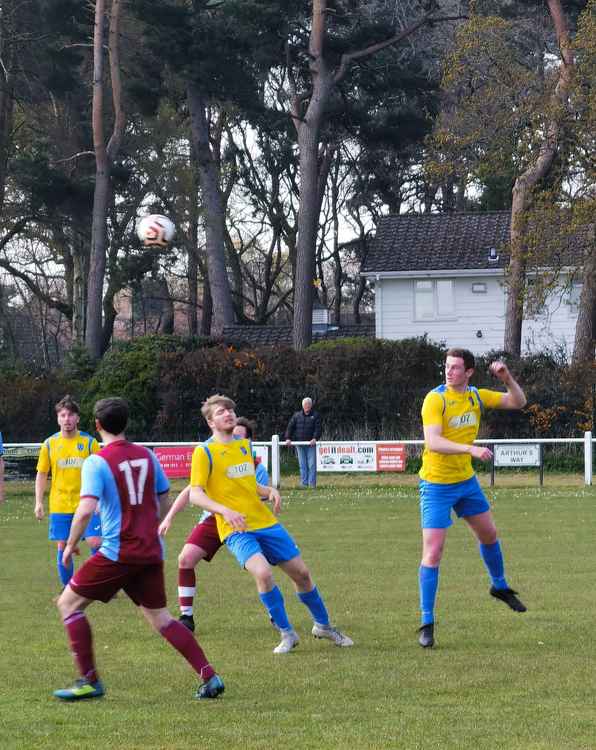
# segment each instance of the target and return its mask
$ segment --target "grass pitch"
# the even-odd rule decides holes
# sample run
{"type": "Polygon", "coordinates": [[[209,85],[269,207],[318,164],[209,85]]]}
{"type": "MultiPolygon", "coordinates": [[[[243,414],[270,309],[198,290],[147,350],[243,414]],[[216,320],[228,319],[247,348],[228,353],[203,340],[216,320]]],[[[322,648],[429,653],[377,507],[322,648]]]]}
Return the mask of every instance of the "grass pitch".
{"type": "MultiPolygon", "coordinates": [[[[490,492],[501,536],[510,584],[519,591],[530,611],[518,615],[488,596],[488,581],[472,537],[461,521],[451,529],[440,577],[435,650],[425,652],[415,643],[418,623],[417,578],[420,551],[416,489],[406,478],[394,479],[393,486],[362,477],[326,477],[317,491],[300,491],[288,483],[282,520],[294,535],[326,601],[334,622],[356,641],[351,650],[311,639],[309,614],[294,597],[287,577],[277,574],[291,618],[303,640],[287,657],[271,654],[277,641],[247,573],[241,572],[225,549],[209,564],[199,563],[197,622],[200,642],[227,685],[223,698],[213,702],[193,702],[195,679],[184,661],[151,629],[123,594],[109,605],[95,604],[88,610],[94,632],[98,666],[108,692],[104,700],[65,705],[51,698],[52,689],[69,685],[75,673],[53,600],[58,590],[53,548],[47,540],[47,526],[33,519],[33,486],[29,483],[9,483],[7,502],[0,510],[1,565],[0,672],[3,678],[0,732],[2,750],[56,749],[201,750],[343,749],[458,750],[585,750],[596,748],[596,724],[593,623],[596,615],[594,576],[596,569],[596,489],[579,486],[575,480],[541,490],[534,486],[516,486],[516,478],[490,492]]],[[[176,613],[176,556],[198,513],[189,509],[178,516],[168,538],[167,582],[170,608],[176,613]]]]}

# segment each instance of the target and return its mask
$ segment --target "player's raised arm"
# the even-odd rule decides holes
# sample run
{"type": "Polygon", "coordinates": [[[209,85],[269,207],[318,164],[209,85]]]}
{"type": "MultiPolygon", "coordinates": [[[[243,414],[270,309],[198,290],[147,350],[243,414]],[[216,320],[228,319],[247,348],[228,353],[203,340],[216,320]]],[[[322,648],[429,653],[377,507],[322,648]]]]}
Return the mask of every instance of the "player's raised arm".
{"type": "Polygon", "coordinates": [[[492,375],[501,381],[507,389],[507,393],[503,395],[500,404],[495,408],[504,409],[521,409],[526,405],[527,401],[525,394],[521,387],[513,377],[506,364],[501,361],[496,361],[490,364],[489,369],[492,375]]]}

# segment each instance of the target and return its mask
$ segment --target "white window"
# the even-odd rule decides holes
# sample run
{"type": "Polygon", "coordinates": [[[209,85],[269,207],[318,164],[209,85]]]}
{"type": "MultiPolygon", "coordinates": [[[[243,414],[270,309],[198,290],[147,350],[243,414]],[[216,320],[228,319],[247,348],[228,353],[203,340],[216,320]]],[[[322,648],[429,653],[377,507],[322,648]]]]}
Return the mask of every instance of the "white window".
{"type": "Polygon", "coordinates": [[[415,281],[414,286],[415,308],[415,320],[429,320],[451,318],[455,317],[455,305],[454,284],[453,280],[447,279],[415,281]]]}

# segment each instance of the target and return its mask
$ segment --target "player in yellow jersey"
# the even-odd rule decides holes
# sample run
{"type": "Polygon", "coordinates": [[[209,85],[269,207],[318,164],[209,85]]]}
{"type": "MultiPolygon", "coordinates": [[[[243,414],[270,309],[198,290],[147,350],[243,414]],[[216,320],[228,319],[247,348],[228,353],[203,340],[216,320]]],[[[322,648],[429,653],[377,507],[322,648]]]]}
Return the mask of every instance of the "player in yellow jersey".
{"type": "MultiPolygon", "coordinates": [[[[101,449],[98,443],[90,434],[79,431],[80,411],[78,404],[68,394],[58,402],[55,406],[60,431],[49,437],[42,444],[38,460],[35,487],[35,501],[34,514],[40,522],[44,517],[44,497],[49,472],[51,476],[51,482],[49,500],[49,539],[57,542],[57,570],[62,585],[66,586],[73,574],[74,568],[71,560],[68,568],[63,565],[62,554],[68,538],[74,514],[79,504],[82,466],[85,458],[101,449]]],[[[84,536],[93,554],[101,545],[101,525],[99,513],[92,516],[85,531],[84,536]]]]}
{"type": "Polygon", "coordinates": [[[219,535],[241,566],[250,572],[255,580],[260,599],[281,634],[281,641],[274,651],[277,655],[288,653],[297,645],[299,638],[288,619],[283,597],[273,578],[272,566],[277,565],[292,579],[298,598],[309,610],[313,618],[312,635],[317,638],[324,638],[341,647],[353,646],[353,641],[331,625],[323,599],[317,589],[293,539],[261,498],[270,500],[277,515],[281,508],[281,498],[277,489],[256,483],[255,470],[250,440],[235,437],[233,433],[236,422],[235,403],[225,396],[215,395],[206,400],[201,410],[212,432],[211,439],[196,448],[192,456],[190,502],[215,514],[219,535]]]}
{"type": "Polygon", "coordinates": [[[425,446],[420,474],[420,499],[423,547],[419,578],[421,617],[419,644],[426,648],[434,646],[434,608],[438,584],[439,569],[448,527],[452,524],[451,509],[466,521],[479,542],[480,552],[491,579],[490,595],[506,603],[515,612],[525,612],[526,608],[506,582],[502,553],[490,507],[472,467],[472,457],[485,461],[492,459],[492,452],[486,447],[473,445],[479,429],[481,415],[484,409],[522,409],[527,402],[523,391],[503,362],[497,361],[490,365],[490,372],[506,386],[506,393],[469,386],[475,365],[474,356],[469,350],[452,348],[447,353],[445,367],[446,382],[428,393],[423,403],[422,412],[425,446]]]}

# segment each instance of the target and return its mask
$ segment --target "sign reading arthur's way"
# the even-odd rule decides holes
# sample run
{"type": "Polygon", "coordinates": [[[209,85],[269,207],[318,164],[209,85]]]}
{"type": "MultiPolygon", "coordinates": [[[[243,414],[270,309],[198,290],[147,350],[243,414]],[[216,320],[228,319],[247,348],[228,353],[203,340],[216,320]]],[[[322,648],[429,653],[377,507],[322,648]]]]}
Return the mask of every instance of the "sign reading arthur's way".
{"type": "Polygon", "coordinates": [[[499,467],[526,466],[540,466],[541,462],[540,457],[540,448],[539,444],[496,444],[494,447],[494,466],[499,467]]]}

